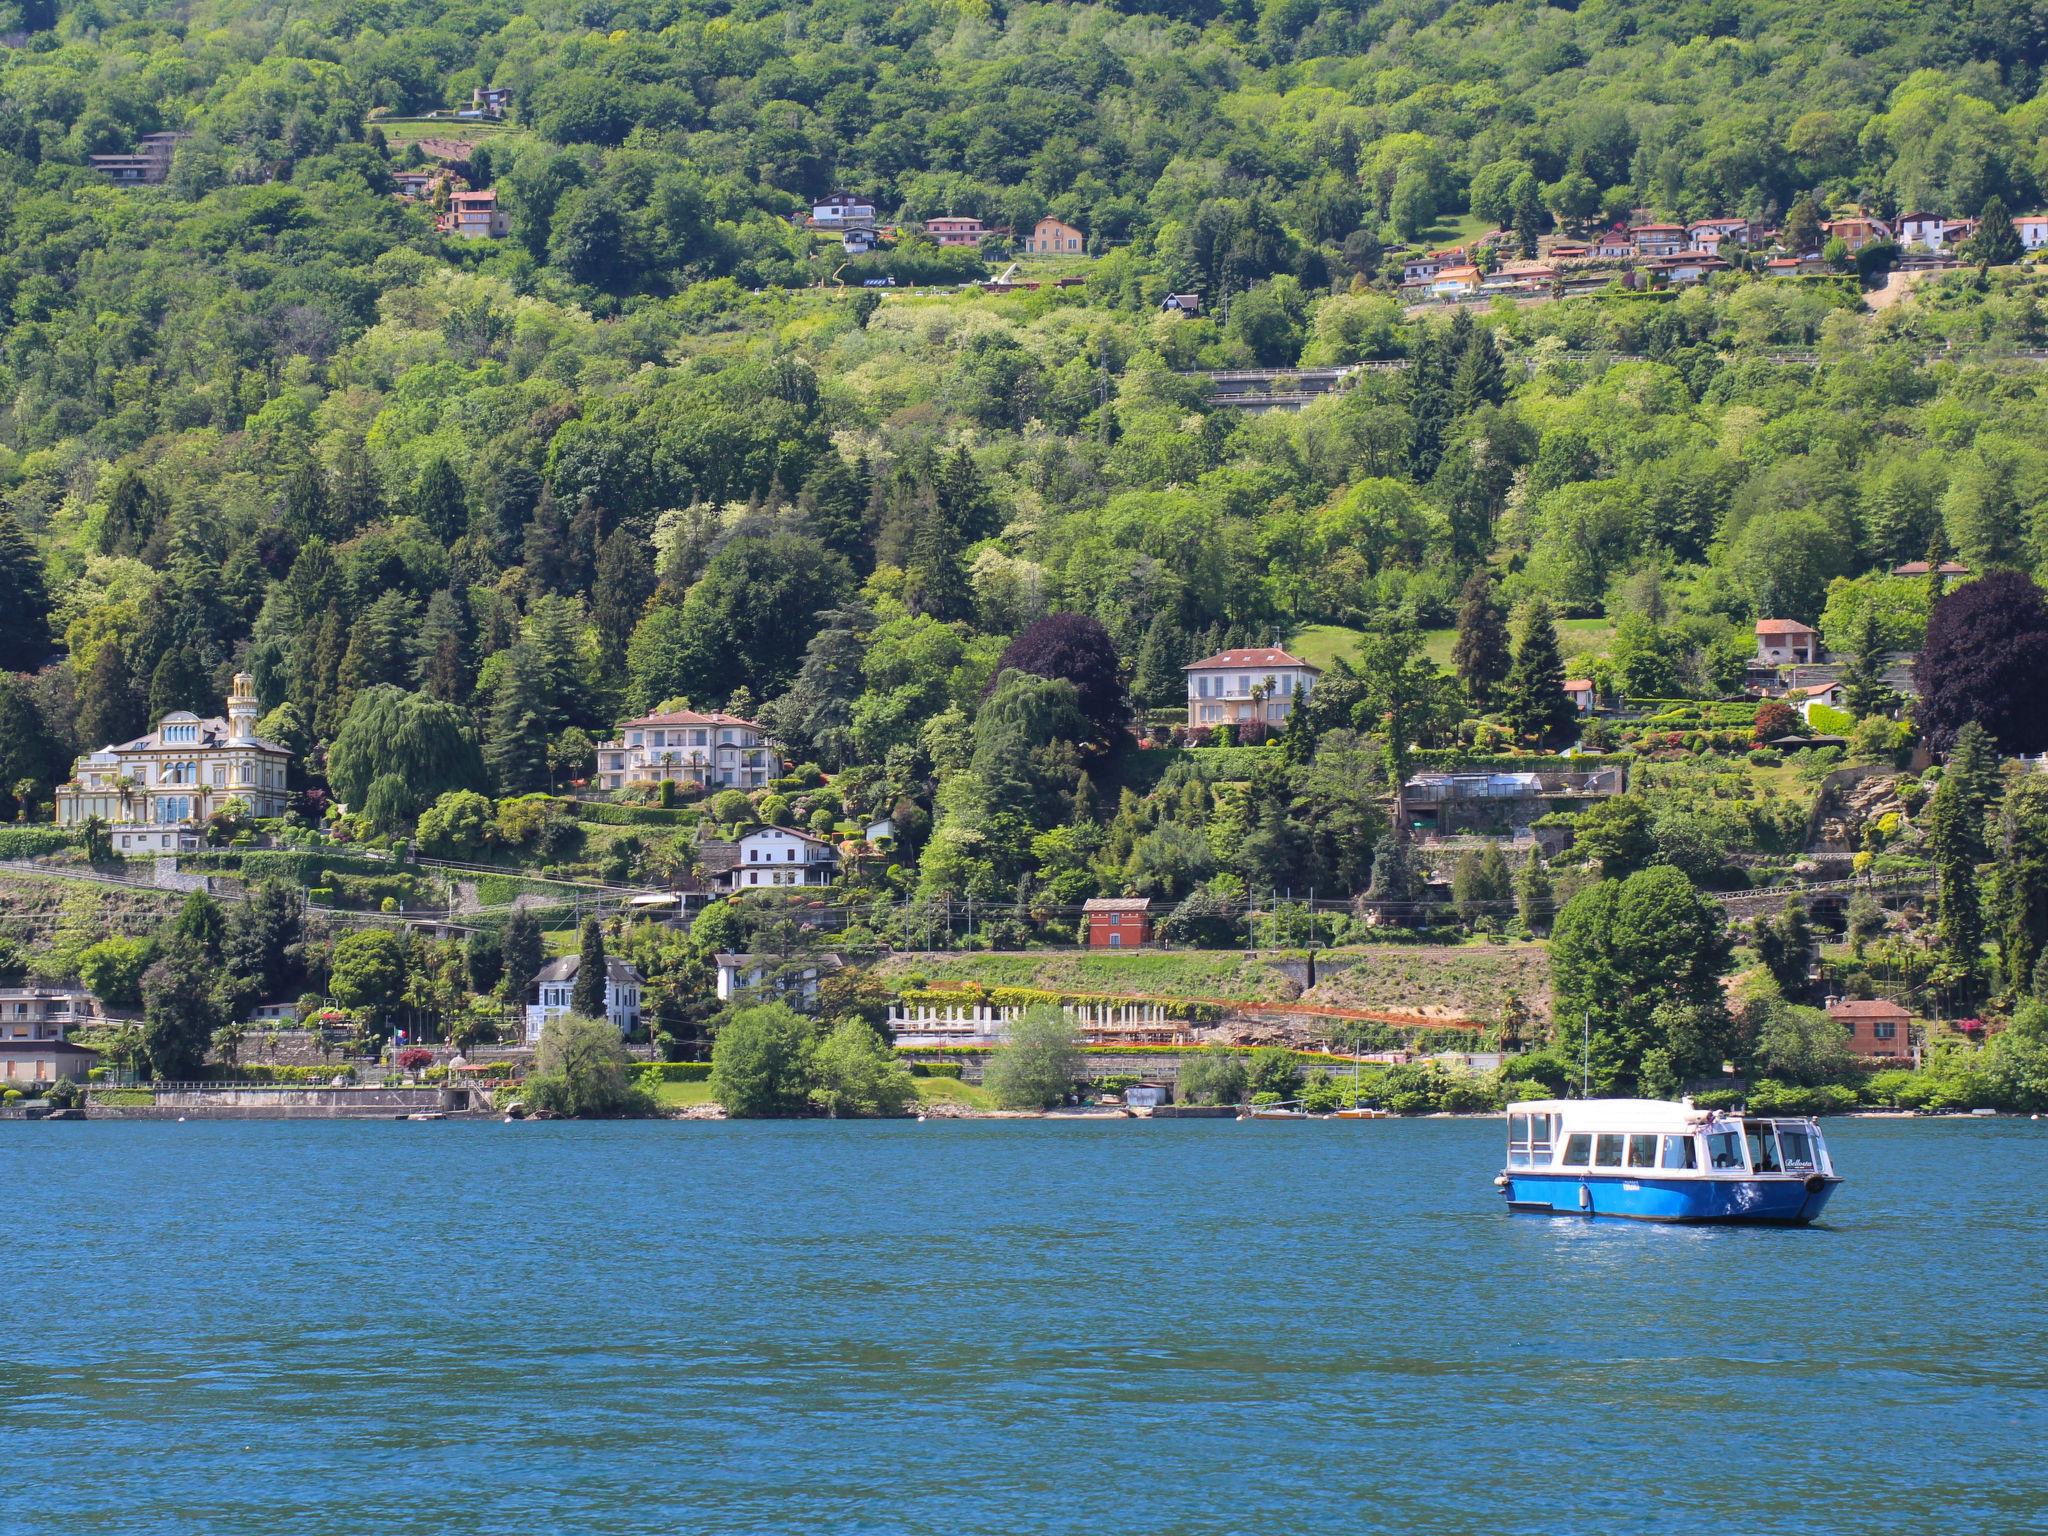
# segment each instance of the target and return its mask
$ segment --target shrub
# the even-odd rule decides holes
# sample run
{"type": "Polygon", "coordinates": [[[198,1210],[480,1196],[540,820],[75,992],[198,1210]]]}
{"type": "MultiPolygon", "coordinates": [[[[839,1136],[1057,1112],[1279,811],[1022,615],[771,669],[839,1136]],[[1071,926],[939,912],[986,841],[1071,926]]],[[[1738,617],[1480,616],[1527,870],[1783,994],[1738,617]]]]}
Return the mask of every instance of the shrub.
{"type": "Polygon", "coordinates": [[[21,859],[38,857],[82,845],[81,835],[75,827],[41,824],[0,826],[0,859],[21,859]]]}
{"type": "Polygon", "coordinates": [[[617,1030],[608,1022],[568,1013],[553,1018],[544,1026],[536,1060],[536,1074],[526,1080],[525,1093],[530,1106],[578,1118],[614,1118],[643,1116],[655,1112],[652,1098],[639,1082],[628,1075],[629,1063],[617,1030]]]}
{"type": "Polygon", "coordinates": [[[712,1072],[712,1063],[701,1061],[642,1063],[635,1068],[637,1077],[644,1086],[651,1088],[659,1083],[707,1082],[712,1072]]]}
{"type": "Polygon", "coordinates": [[[785,1004],[777,1002],[736,1009],[719,1027],[714,1041],[710,1081],[713,1095],[733,1118],[766,1118],[799,1115],[809,1103],[811,1033],[809,1023],[785,1004]]]}
{"type": "Polygon", "coordinates": [[[402,1049],[397,1055],[396,1063],[402,1070],[417,1071],[432,1065],[434,1060],[433,1050],[416,1046],[402,1049]]]}
{"type": "Polygon", "coordinates": [[[909,1072],[898,1062],[880,1034],[861,1018],[842,1020],[812,1051],[813,1083],[811,1100],[832,1116],[887,1116],[900,1114],[916,1094],[909,1072]]]}
{"type": "Polygon", "coordinates": [[[1181,1102],[1189,1104],[1229,1105],[1243,1102],[1248,1086],[1248,1076],[1243,1058],[1239,1053],[1223,1047],[1213,1047],[1181,1057],[1176,1094],[1181,1102]]]}
{"type": "Polygon", "coordinates": [[[1012,1027],[1008,1042],[993,1053],[984,1074],[984,1082],[1000,1107],[1015,1109],[1046,1108],[1063,1100],[1080,1074],[1082,1063],[1078,1032],[1072,1021],[1058,1008],[1042,1005],[1028,1008],[1012,1027]]]}
{"type": "Polygon", "coordinates": [[[964,1078],[964,1065],[956,1062],[926,1063],[914,1062],[909,1064],[909,1071],[913,1077],[959,1080],[964,1078]]]}

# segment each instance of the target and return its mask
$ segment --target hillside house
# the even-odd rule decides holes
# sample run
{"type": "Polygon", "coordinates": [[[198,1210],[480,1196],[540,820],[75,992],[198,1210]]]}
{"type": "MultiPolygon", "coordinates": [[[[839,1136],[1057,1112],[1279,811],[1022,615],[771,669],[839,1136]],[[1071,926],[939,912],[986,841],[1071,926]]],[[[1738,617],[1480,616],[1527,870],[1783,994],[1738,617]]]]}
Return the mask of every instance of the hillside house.
{"type": "Polygon", "coordinates": [[[494,119],[503,119],[510,110],[513,93],[509,86],[481,86],[473,89],[471,111],[476,116],[494,119]]]}
{"type": "Polygon", "coordinates": [[[722,1003],[779,1000],[807,1010],[816,1004],[822,979],[843,967],[841,956],[830,954],[791,957],[759,954],[722,952],[714,955],[717,999],[722,1003]]]}
{"type": "Polygon", "coordinates": [[[811,222],[819,228],[840,229],[862,225],[873,226],[877,212],[871,201],[850,194],[836,193],[813,204],[811,212],[811,222]]]}
{"type": "Polygon", "coordinates": [[[30,987],[0,988],[0,1087],[53,1083],[62,1077],[84,1082],[99,1053],[65,1039],[69,1025],[92,1015],[93,998],[76,988],[30,987]]]}
{"type": "Polygon", "coordinates": [[[1432,296],[1442,298],[1461,298],[1478,292],[1482,283],[1482,276],[1476,266],[1465,265],[1447,268],[1439,272],[1429,285],[1432,296]]]}
{"type": "Polygon", "coordinates": [[[453,191],[448,198],[446,210],[436,217],[436,230],[444,236],[467,239],[504,239],[509,232],[509,218],[498,206],[495,189],[453,191]]]}
{"type": "Polygon", "coordinates": [[[2034,251],[2048,247],[2048,215],[2026,215],[2013,219],[2015,230],[2027,251],[2034,251]]]}
{"type": "Polygon", "coordinates": [[[778,888],[829,886],[838,873],[840,860],[837,846],[828,840],[794,828],[762,827],[749,831],[735,841],[737,857],[726,877],[728,890],[736,892],[778,888]]]}
{"type": "Polygon", "coordinates": [[[444,168],[434,167],[425,169],[392,171],[391,177],[400,197],[413,201],[424,201],[431,198],[436,185],[449,177],[450,173],[444,168]]]}
{"type": "Polygon", "coordinates": [[[926,235],[940,247],[977,247],[989,232],[981,219],[973,216],[942,215],[927,219],[924,227],[926,235]]]}
{"type": "Polygon", "coordinates": [[[110,181],[123,184],[161,185],[167,180],[177,145],[191,135],[183,132],[160,132],[141,136],[132,152],[90,155],[89,160],[92,169],[110,181]]]}
{"type": "Polygon", "coordinates": [[[1688,233],[1686,227],[1678,224],[1653,223],[1633,227],[1629,232],[1640,255],[1652,257],[1674,255],[1688,245],[1688,233]]]}
{"type": "Polygon", "coordinates": [[[1841,709],[1844,705],[1845,687],[1838,679],[1805,685],[1795,690],[1792,699],[1802,718],[1810,725],[1815,707],[1841,709]]]}
{"type": "Polygon", "coordinates": [[[1152,940],[1151,900],[1140,897],[1095,897],[1083,903],[1084,939],[1087,947],[1101,949],[1134,949],[1152,940]]]}
{"type": "Polygon", "coordinates": [[[1829,1017],[1844,1027],[1851,1052],[1860,1057],[1876,1060],[1918,1059],[1911,1038],[1910,1011],[1899,1003],[1884,999],[1850,999],[1830,998],[1825,1006],[1829,1017]]]}
{"type": "Polygon", "coordinates": [[[1189,317],[1199,315],[1201,308],[1201,295],[1197,293],[1169,294],[1161,300],[1161,313],[1189,317]]]}
{"type": "Polygon", "coordinates": [[[1447,263],[1443,253],[1428,253],[1404,260],[1402,264],[1402,279],[1404,284],[1425,283],[1435,278],[1447,263]]]}
{"type": "MultiPolygon", "coordinates": [[[[1928,576],[1931,565],[1925,560],[1914,560],[1901,563],[1893,568],[1892,574],[1901,577],[1914,578],[1928,576]]],[[[1960,562],[1944,561],[1940,567],[1940,574],[1945,577],[1957,578],[1971,575],[1970,567],[1960,562]]]]}
{"type": "Polygon", "coordinates": [[[75,760],[70,780],[56,789],[57,821],[74,827],[95,816],[110,826],[114,850],[123,854],[197,849],[207,817],[238,801],[256,818],[282,816],[287,804],[287,769],[293,753],[256,735],[258,704],[250,674],[235,674],[226,718],[202,718],[188,710],[166,714],[155,731],[127,742],[108,745],[75,760]]]}
{"type": "Polygon", "coordinates": [[[1619,767],[1585,771],[1543,772],[1427,772],[1413,775],[1402,787],[1399,799],[1400,813],[1411,829],[1421,834],[1451,835],[1472,833],[1499,836],[1518,833],[1550,812],[1580,810],[1594,802],[1625,792],[1625,773],[1619,767]]]}
{"type": "Polygon", "coordinates": [[[1759,663],[1772,666],[1796,663],[1814,663],[1820,659],[1821,649],[1816,631],[1801,622],[1787,619],[1759,619],[1755,626],[1757,649],[1756,659],[1759,663]]]}
{"type": "Polygon", "coordinates": [[[1577,712],[1582,715],[1590,714],[1594,708],[1595,698],[1595,690],[1592,681],[1588,679],[1566,679],[1562,685],[1562,690],[1577,712]]]}
{"type": "Polygon", "coordinates": [[[1297,687],[1306,697],[1312,690],[1322,670],[1275,647],[1220,652],[1183,667],[1188,689],[1188,726],[1192,728],[1260,721],[1275,725],[1285,722],[1297,687]]]}
{"type": "Polygon", "coordinates": [[[1058,254],[1079,254],[1084,250],[1085,238],[1080,229],[1048,216],[1039,220],[1023,243],[1024,253],[1037,255],[1058,254]]]}
{"type": "MultiPolygon", "coordinates": [[[[581,961],[580,955],[571,954],[557,959],[542,968],[532,984],[532,1000],[525,1009],[525,1036],[527,1044],[536,1044],[547,1021],[569,1012],[581,961]]],[[[635,1031],[641,1022],[642,977],[630,962],[614,956],[606,956],[605,1018],[625,1036],[635,1031]]]]}
{"type": "Polygon", "coordinates": [[[1852,254],[1867,245],[1893,238],[1891,226],[1881,219],[1859,215],[1823,222],[1822,227],[1825,237],[1842,241],[1845,248],[1852,254]]]}
{"type": "Polygon", "coordinates": [[[1713,250],[1723,243],[1728,241],[1745,248],[1752,243],[1752,226],[1746,218],[1711,218],[1692,221],[1686,227],[1688,243],[1694,249],[1713,250]]]}
{"type": "Polygon", "coordinates": [[[614,791],[633,783],[658,783],[664,779],[706,790],[763,788],[778,769],[777,753],[763,742],[761,727],[753,721],[722,713],[683,710],[652,713],[621,722],[616,739],[598,745],[597,788],[614,791]]]}
{"type": "Polygon", "coordinates": [[[871,227],[855,227],[846,229],[841,236],[842,250],[849,255],[859,255],[871,252],[877,247],[877,232],[871,227]]]}
{"type": "Polygon", "coordinates": [[[1617,225],[1600,235],[1593,245],[1593,256],[1599,259],[1626,260],[1634,257],[1639,253],[1634,237],[1628,229],[1617,225]]]}

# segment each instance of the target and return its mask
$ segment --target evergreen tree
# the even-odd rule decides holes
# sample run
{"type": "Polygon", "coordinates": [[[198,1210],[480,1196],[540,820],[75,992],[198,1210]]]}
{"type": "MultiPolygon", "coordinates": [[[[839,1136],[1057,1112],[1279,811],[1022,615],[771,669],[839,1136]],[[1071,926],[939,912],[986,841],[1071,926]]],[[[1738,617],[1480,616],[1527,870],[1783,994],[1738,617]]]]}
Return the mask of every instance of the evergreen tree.
{"type": "Polygon", "coordinates": [[[188,710],[203,714],[210,712],[213,694],[211,681],[204,663],[196,650],[189,646],[178,646],[164,652],[152,675],[149,698],[149,715],[154,721],[173,711],[188,710]]]}
{"type": "Polygon", "coordinates": [[[453,590],[442,589],[430,597],[413,646],[412,681],[415,688],[445,703],[462,703],[469,689],[468,653],[469,628],[462,601],[453,590]]]}
{"type": "Polygon", "coordinates": [[[172,944],[204,955],[209,962],[219,963],[226,931],[225,918],[217,902],[204,891],[194,890],[187,894],[171,926],[169,938],[172,944]]]}
{"type": "Polygon", "coordinates": [[[1544,221],[1544,215],[1539,184],[1533,172],[1524,172],[1517,178],[1511,191],[1513,206],[1513,228],[1517,238],[1520,255],[1525,261],[1537,258],[1544,221]]]}
{"type": "Polygon", "coordinates": [[[1410,904],[1419,900],[1425,889],[1422,873],[1417,866],[1410,846],[1400,834],[1400,828],[1390,828],[1380,839],[1375,847],[1371,875],[1367,893],[1370,900],[1395,904],[1410,904]]]}
{"type": "Polygon", "coordinates": [[[812,536],[845,558],[855,572],[864,577],[872,571],[873,555],[867,539],[866,516],[869,498],[868,473],[865,458],[850,466],[836,451],[824,453],[803,482],[797,501],[812,536]]]}
{"type": "Polygon", "coordinates": [[[283,528],[292,538],[302,544],[335,536],[335,517],[325,474],[317,460],[309,458],[298,467],[287,484],[282,515],[283,528]]]}
{"type": "Polygon", "coordinates": [[[1462,416],[1484,404],[1498,404],[1505,398],[1506,386],[1504,366],[1491,328],[1475,328],[1459,355],[1451,392],[1451,411],[1454,416],[1462,416]]]}
{"type": "Polygon", "coordinates": [[[614,676],[623,675],[628,641],[655,589],[656,581],[650,547],[623,525],[612,532],[600,548],[597,559],[591,605],[591,617],[600,656],[607,670],[614,676]]]}
{"type": "Polygon", "coordinates": [[[1523,633],[1506,680],[1503,715],[1518,736],[1548,746],[1565,741],[1576,727],[1576,710],[1563,691],[1564,669],[1555,626],[1548,603],[1539,597],[1531,600],[1523,617],[1523,633]]]}
{"type": "Polygon", "coordinates": [[[1532,846],[1527,858],[1515,878],[1515,897],[1518,916],[1524,928],[1531,934],[1540,934],[1548,928],[1554,913],[1554,888],[1539,847],[1532,846]]]}
{"type": "Polygon", "coordinates": [[[50,656],[53,649],[49,632],[50,604],[40,558],[12,513],[0,508],[0,671],[31,671],[41,666],[50,656]]]}
{"type": "Polygon", "coordinates": [[[1184,699],[1186,691],[1185,676],[1181,669],[1189,655],[1187,638],[1168,612],[1160,611],[1148,624],[1138,649],[1133,668],[1131,691],[1134,702],[1141,707],[1168,707],[1184,699]]]}
{"type": "Polygon", "coordinates": [[[1495,598],[1491,578],[1484,570],[1475,570],[1463,588],[1457,619],[1457,635],[1452,654],[1453,665],[1475,707],[1483,711],[1494,707],[1512,666],[1509,636],[1504,613],[1495,598]]]}
{"type": "Polygon", "coordinates": [[[2048,956],[2048,780],[2032,773],[2019,779],[2006,794],[2000,811],[1995,890],[1999,924],[1999,949],[2005,989],[2014,1000],[2027,996],[2043,958],[2048,956]]]}
{"type": "Polygon", "coordinates": [[[566,724],[593,724],[591,692],[583,650],[584,631],[581,604],[575,599],[563,597],[544,597],[534,601],[523,630],[523,641],[532,654],[541,687],[541,696],[549,736],[555,736],[566,724]]]}
{"type": "Polygon", "coordinates": [[[1847,710],[1858,717],[1887,713],[1898,705],[1900,695],[1883,680],[1885,652],[1876,603],[1865,603],[1852,621],[1846,643],[1846,656],[1841,675],[1847,710]]]}
{"type": "Polygon", "coordinates": [[[973,611],[972,595],[960,557],[960,543],[946,515],[934,506],[919,518],[910,548],[906,569],[906,600],[915,612],[948,621],[970,618],[973,611]]]}
{"type": "Polygon", "coordinates": [[[1796,255],[1807,255],[1820,251],[1823,236],[1819,212],[1811,197],[1801,197],[1792,207],[1783,223],[1781,237],[1785,249],[1796,255]]]}
{"type": "Polygon", "coordinates": [[[1302,685],[1296,684],[1281,739],[1283,758],[1290,764],[1305,765],[1314,758],[1316,737],[1311,724],[1306,692],[1302,685]]]}
{"type": "Polygon", "coordinates": [[[147,706],[129,666],[126,647],[118,636],[111,636],[100,644],[80,688],[77,730],[82,744],[90,750],[136,738],[146,728],[147,706]]]}
{"type": "Polygon", "coordinates": [[[546,789],[548,781],[548,746],[552,736],[552,715],[547,701],[547,677],[531,646],[522,641],[509,650],[491,702],[485,756],[501,795],[511,795],[546,789]]]}
{"type": "Polygon", "coordinates": [[[513,912],[505,927],[502,948],[502,973],[510,994],[515,998],[523,995],[544,963],[543,939],[537,919],[524,907],[513,912]]]}
{"type": "Polygon", "coordinates": [[[593,916],[585,919],[581,929],[578,970],[571,994],[571,1010],[592,1019],[605,1019],[607,957],[601,923],[593,916]]]}
{"type": "Polygon", "coordinates": [[[416,667],[412,652],[418,620],[412,597],[398,588],[384,591],[366,606],[352,628],[337,680],[343,699],[352,699],[358,692],[383,684],[406,685],[416,667]]]}
{"type": "Polygon", "coordinates": [[[436,455],[425,465],[413,490],[411,510],[443,545],[453,544],[466,531],[469,519],[466,490],[456,469],[444,455],[436,455]]]}
{"type": "Polygon", "coordinates": [[[1936,973],[1937,982],[1962,1004],[1974,1000],[1981,958],[1983,927],[1978,869],[1989,855],[1985,820],[1998,792],[1997,754],[1989,736],[1980,725],[1970,721],[1958,733],[1929,811],[1929,845],[1937,879],[1936,946],[1942,958],[1936,973]]]}
{"type": "Polygon", "coordinates": [[[1451,368],[1443,345],[1429,326],[1423,326],[1411,346],[1409,366],[1405,373],[1406,401],[1410,417],[1408,456],[1411,475],[1420,482],[1432,478],[1441,459],[1444,432],[1451,415],[1451,368]]]}
{"type": "Polygon", "coordinates": [[[1978,228],[1970,243],[1970,256],[1983,267],[2012,265],[2020,261],[2024,253],[2024,246],[2003,200],[1995,194],[1984,203],[1980,216],[1978,228]]]}
{"type": "Polygon", "coordinates": [[[99,547],[102,554],[139,557],[153,540],[168,511],[161,494],[140,474],[130,468],[121,472],[108,488],[107,501],[99,529],[99,547]]]}
{"type": "Polygon", "coordinates": [[[373,465],[363,447],[352,443],[342,451],[336,471],[331,498],[330,524],[337,536],[345,538],[381,519],[385,512],[383,494],[373,465]]]}

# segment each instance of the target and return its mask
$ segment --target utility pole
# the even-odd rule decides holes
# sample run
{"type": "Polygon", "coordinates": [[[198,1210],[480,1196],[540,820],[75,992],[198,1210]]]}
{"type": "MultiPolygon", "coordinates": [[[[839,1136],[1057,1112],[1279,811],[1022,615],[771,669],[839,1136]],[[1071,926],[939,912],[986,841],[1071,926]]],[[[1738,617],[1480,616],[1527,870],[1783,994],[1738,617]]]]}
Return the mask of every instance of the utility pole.
{"type": "Polygon", "coordinates": [[[1582,1100],[1589,1098],[1589,1056],[1590,1034],[1590,1011],[1582,1011],[1582,1100]]]}

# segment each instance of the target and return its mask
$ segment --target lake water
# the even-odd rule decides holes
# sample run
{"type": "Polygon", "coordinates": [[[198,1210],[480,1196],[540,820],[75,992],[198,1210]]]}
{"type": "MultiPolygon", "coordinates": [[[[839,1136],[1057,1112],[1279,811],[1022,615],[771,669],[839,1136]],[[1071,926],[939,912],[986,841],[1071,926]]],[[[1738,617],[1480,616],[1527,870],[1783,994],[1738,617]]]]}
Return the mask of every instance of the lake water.
{"type": "Polygon", "coordinates": [[[1484,1120],[1340,1123],[528,1124],[240,1123],[0,1125],[0,1155],[18,1214],[0,1248],[12,1316],[0,1373],[0,1531],[211,1533],[1625,1531],[1909,1532],[2048,1529],[2048,1200],[2041,1183],[2048,1122],[1832,1122],[1827,1129],[1845,1184],[1818,1230],[1688,1230],[1505,1216],[1494,1188],[1502,1126],[1484,1120]]]}

